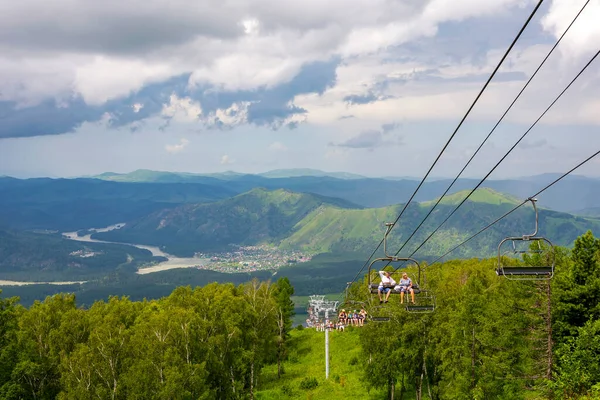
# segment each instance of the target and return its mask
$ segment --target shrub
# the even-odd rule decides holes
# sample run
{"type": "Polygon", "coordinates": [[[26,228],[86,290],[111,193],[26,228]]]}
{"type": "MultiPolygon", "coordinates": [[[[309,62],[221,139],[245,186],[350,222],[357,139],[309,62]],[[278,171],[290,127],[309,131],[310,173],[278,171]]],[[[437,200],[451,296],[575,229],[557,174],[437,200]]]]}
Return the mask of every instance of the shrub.
{"type": "Polygon", "coordinates": [[[310,390],[315,388],[318,386],[318,382],[316,378],[314,377],[305,377],[300,383],[300,389],[306,390],[310,390]]]}
{"type": "Polygon", "coordinates": [[[282,385],[280,389],[283,394],[287,396],[291,396],[293,395],[293,391],[291,387],[289,385],[285,384],[283,385],[282,385]]]}

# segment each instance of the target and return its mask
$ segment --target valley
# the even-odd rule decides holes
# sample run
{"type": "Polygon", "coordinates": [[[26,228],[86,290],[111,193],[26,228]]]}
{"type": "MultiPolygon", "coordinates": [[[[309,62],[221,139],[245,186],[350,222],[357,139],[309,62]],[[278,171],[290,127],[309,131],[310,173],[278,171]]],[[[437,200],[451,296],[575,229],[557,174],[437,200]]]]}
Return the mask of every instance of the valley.
{"type": "Polygon", "coordinates": [[[76,241],[128,245],[150,251],[153,256],[167,259],[151,266],[141,266],[136,273],[141,275],[181,268],[193,268],[201,270],[210,270],[225,273],[240,273],[264,270],[275,270],[286,265],[311,261],[311,256],[299,251],[283,251],[271,246],[231,246],[235,248],[228,252],[202,253],[196,252],[193,257],[179,257],[166,253],[156,246],[151,246],[132,243],[124,243],[94,239],[91,237],[94,233],[107,232],[123,228],[126,224],[120,223],[104,228],[91,228],[86,230],[87,234],[81,236],[80,231],[62,233],[63,237],[76,241]]]}
{"type": "MultiPolygon", "coordinates": [[[[179,285],[204,285],[211,282],[245,282],[255,277],[261,279],[289,278],[299,296],[342,292],[382,238],[385,222],[392,222],[403,207],[403,203],[374,207],[350,201],[349,190],[356,194],[366,189],[364,185],[381,186],[380,181],[361,177],[301,176],[283,177],[284,172],[274,173],[275,178],[237,174],[209,176],[162,174],[150,172],[117,177],[113,182],[111,176],[70,180],[37,179],[23,180],[0,178],[0,188],[10,196],[0,198],[0,283],[5,295],[19,294],[25,305],[48,294],[66,290],[76,293],[83,305],[113,294],[129,295],[132,299],[153,298],[165,295],[179,285]],[[346,188],[335,193],[341,197],[325,196],[331,187],[346,188]],[[297,186],[301,181],[307,191],[295,191],[284,187],[297,186]]],[[[520,197],[486,187],[478,189],[451,219],[414,255],[419,261],[431,261],[520,202],[520,197]]],[[[531,231],[534,221],[533,210],[523,207],[453,253],[452,258],[493,257],[499,242],[505,237],[531,231]]],[[[570,247],[575,239],[587,230],[600,231],[600,220],[592,216],[579,216],[542,207],[540,211],[540,233],[557,245],[570,247]]],[[[410,204],[388,239],[390,248],[399,249],[435,202],[435,195],[410,204]]],[[[413,238],[406,244],[403,254],[407,256],[439,225],[468,192],[455,191],[444,198],[413,238]]],[[[386,185],[412,184],[414,180],[386,180],[386,185]]],[[[583,181],[575,178],[572,185],[583,181]]]]}

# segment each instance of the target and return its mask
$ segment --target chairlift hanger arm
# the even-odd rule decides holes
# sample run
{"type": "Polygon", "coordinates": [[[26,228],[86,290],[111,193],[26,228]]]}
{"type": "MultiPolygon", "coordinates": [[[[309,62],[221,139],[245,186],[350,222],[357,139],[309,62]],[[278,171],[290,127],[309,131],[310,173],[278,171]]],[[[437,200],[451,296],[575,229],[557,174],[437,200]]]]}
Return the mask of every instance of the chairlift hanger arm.
{"type": "Polygon", "coordinates": [[[389,256],[387,252],[387,237],[389,233],[392,229],[394,224],[392,223],[387,222],[386,224],[385,222],[386,227],[386,231],[384,235],[384,253],[387,259],[388,258],[393,258],[393,256],[389,256]]]}
{"type": "Polygon", "coordinates": [[[527,235],[523,235],[522,238],[524,240],[528,240],[533,237],[538,233],[538,221],[539,217],[538,212],[536,205],[537,198],[531,197],[527,199],[527,200],[531,202],[533,206],[535,214],[535,230],[533,234],[527,235]]]}

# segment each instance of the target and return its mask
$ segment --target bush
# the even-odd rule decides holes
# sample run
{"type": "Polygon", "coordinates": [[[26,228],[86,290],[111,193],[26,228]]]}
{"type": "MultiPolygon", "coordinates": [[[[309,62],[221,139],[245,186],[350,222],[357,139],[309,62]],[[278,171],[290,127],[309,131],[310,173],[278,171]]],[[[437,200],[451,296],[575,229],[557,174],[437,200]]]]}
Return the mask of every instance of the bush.
{"type": "Polygon", "coordinates": [[[291,387],[289,385],[285,384],[283,385],[282,385],[280,389],[283,394],[287,396],[291,396],[293,395],[293,391],[291,387]]]}
{"type": "Polygon", "coordinates": [[[353,356],[349,361],[349,365],[355,366],[354,365],[358,364],[358,360],[359,361],[357,356],[353,356]]]}
{"type": "Polygon", "coordinates": [[[305,377],[300,383],[300,389],[306,390],[310,390],[315,388],[318,386],[318,382],[316,378],[314,377],[305,377]]]}

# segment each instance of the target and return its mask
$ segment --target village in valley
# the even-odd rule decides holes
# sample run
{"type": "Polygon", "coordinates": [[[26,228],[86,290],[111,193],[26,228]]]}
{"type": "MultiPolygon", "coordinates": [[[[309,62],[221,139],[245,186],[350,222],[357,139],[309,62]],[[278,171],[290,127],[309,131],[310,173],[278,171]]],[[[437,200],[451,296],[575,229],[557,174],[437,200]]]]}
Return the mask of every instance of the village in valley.
{"type": "Polygon", "coordinates": [[[215,253],[195,253],[194,257],[204,260],[209,260],[209,262],[193,266],[196,268],[216,271],[226,273],[230,273],[249,272],[261,270],[275,270],[288,265],[307,262],[311,260],[313,255],[295,250],[282,250],[273,246],[262,245],[258,246],[236,246],[232,251],[215,253]]]}

